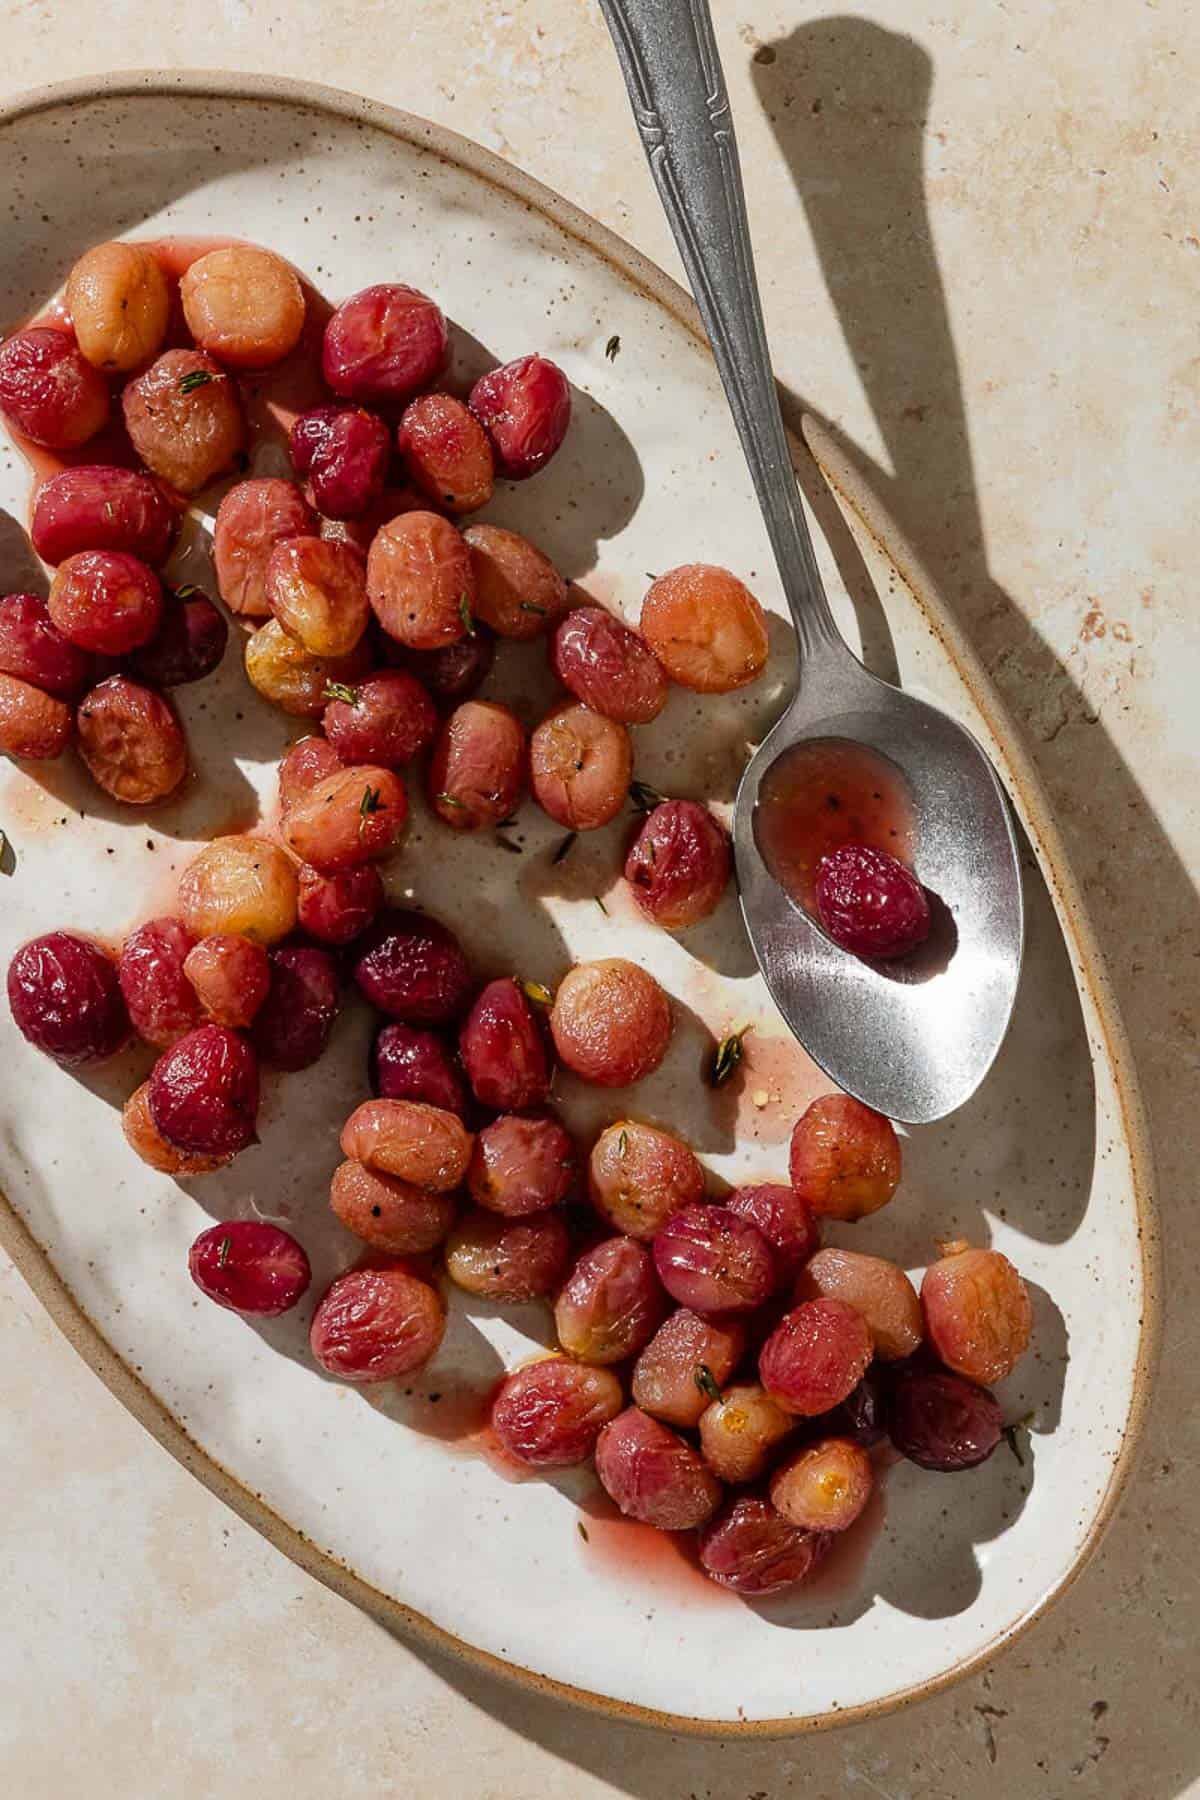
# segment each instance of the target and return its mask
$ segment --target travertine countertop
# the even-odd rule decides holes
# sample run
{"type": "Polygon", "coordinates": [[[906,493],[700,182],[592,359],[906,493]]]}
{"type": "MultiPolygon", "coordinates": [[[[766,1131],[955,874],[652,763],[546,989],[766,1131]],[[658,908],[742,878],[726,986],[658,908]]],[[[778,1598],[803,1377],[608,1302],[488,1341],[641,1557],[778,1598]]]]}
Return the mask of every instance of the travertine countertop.
{"type": "MultiPolygon", "coordinates": [[[[1200,148],[1195,82],[1200,16],[1188,0],[1128,0],[1120,7],[1032,0],[885,0],[829,17],[803,0],[716,1],[777,367],[784,384],[846,432],[983,651],[1055,798],[1119,988],[1155,1126],[1171,1300],[1158,1400],[1140,1472],[1103,1551],[1058,1608],[988,1673],[913,1711],[867,1726],[789,1744],[694,1744],[584,1716],[412,1651],[293,1568],[157,1449],[67,1347],[9,1266],[0,1264],[0,1766],[12,1800],[292,1800],[426,1794],[442,1799],[778,1800],[782,1796],[1156,1800],[1200,1790],[1196,1404],[1198,1052],[1197,766],[1200,612],[1191,575],[1200,428],[1200,218],[1189,182],[1200,148]]],[[[372,0],[231,1],[171,20],[149,0],[3,0],[5,96],[60,77],[160,64],[256,70],[325,80],[424,113],[498,149],[677,270],[601,22],[591,0],[426,0],[388,8],[372,0]]]]}

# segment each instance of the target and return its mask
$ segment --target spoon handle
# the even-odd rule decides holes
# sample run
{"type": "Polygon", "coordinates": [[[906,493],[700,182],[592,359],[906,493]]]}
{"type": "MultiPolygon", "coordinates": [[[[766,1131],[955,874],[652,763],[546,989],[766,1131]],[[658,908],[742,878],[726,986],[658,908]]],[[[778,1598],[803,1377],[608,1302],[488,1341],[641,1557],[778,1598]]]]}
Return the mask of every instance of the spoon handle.
{"type": "Polygon", "coordinates": [[[746,455],[803,654],[841,642],[825,596],[790,457],[771,368],[752,253],[734,129],[707,0],[600,0],[618,55],[647,157],[706,329],[746,455]]]}

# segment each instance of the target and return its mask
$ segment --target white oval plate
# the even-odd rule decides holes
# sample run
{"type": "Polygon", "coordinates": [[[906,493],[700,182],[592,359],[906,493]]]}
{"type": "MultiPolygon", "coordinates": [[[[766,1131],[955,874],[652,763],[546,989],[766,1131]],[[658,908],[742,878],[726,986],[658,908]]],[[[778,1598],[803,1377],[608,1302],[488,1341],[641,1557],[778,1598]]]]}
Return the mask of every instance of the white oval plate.
{"type": "MultiPolygon", "coordinates": [[[[1071,1579],[1114,1507],[1145,1398],[1155,1312],[1149,1161],[1134,1084],[1103,973],[1040,788],[989,686],[903,542],[829,442],[813,429],[797,465],[838,554],[821,547],[826,577],[848,633],[883,593],[902,679],[960,716],[994,754],[1030,842],[1028,961],[1012,1033],[982,1093],[953,1119],[911,1135],[900,1198],[853,1240],[920,1268],[936,1234],[989,1239],[1011,1254],[1035,1287],[1037,1345],[1002,1397],[1010,1419],[1033,1413],[1031,1428],[980,1470],[948,1479],[897,1467],[878,1519],[799,1597],[750,1606],[705,1584],[669,1544],[653,1555],[641,1530],[600,1517],[590,1476],[510,1486],[464,1441],[478,1393],[545,1333],[545,1313],[454,1305],[446,1347],[412,1392],[355,1393],[319,1377],[305,1351],[310,1305],[257,1329],[199,1300],[186,1275],[186,1247],[211,1217],[258,1213],[292,1222],[312,1253],[316,1293],[356,1252],[324,1204],[340,1121],[365,1091],[366,1016],[350,1006],[322,1063],[268,1087],[260,1147],[187,1191],[141,1166],[123,1144],[116,1110],[149,1060],[139,1053],[77,1079],[25,1047],[3,1008],[0,1236],[68,1335],[119,1396],[192,1470],[294,1559],[380,1615],[582,1701],[696,1730],[798,1730],[889,1707],[966,1672],[1017,1632],[1071,1579]]],[[[0,114],[0,178],[10,206],[0,254],[0,326],[12,326],[55,290],[76,253],[103,236],[236,233],[276,247],[334,299],[377,279],[406,278],[436,294],[459,327],[456,374],[479,367],[479,342],[501,359],[538,347],[563,364],[579,394],[566,449],[539,480],[498,493],[487,515],[529,531],[600,599],[634,617],[649,573],[688,559],[718,560],[740,572],[779,616],[782,598],[715,373],[685,296],[626,245],[486,152],[420,121],[325,90],[245,77],[128,77],[48,91],[0,114]]],[[[681,942],[639,923],[615,879],[625,822],[551,860],[562,834],[524,808],[519,861],[489,841],[460,843],[419,815],[390,881],[459,928],[482,967],[554,982],[575,957],[620,952],[650,965],[677,1000],[681,1028],[666,1066],[627,1105],[680,1127],[719,1179],[782,1173],[791,1119],[825,1083],[785,1034],[754,971],[733,903],[681,942]],[[750,1021],[745,1074],[714,1097],[699,1077],[712,1038],[750,1021]]],[[[0,816],[16,865],[0,882],[0,959],[31,933],[62,924],[112,935],[166,905],[190,844],[271,801],[276,757],[298,730],[257,701],[231,653],[218,677],[179,694],[200,773],[180,801],[142,818],[106,806],[72,764],[0,774],[0,816]]],[[[742,763],[791,682],[789,631],[778,616],[772,670],[746,695],[710,702],[676,692],[664,717],[638,735],[638,774],[660,789],[731,799],[742,763]]],[[[28,473],[8,447],[0,450],[0,537],[6,588],[22,585],[28,473]]],[[[503,656],[495,686],[530,711],[550,695],[538,650],[503,656]]],[[[622,1100],[561,1083],[561,1106],[581,1135],[621,1110],[622,1100]]],[[[202,518],[182,566],[204,574],[202,518]]]]}

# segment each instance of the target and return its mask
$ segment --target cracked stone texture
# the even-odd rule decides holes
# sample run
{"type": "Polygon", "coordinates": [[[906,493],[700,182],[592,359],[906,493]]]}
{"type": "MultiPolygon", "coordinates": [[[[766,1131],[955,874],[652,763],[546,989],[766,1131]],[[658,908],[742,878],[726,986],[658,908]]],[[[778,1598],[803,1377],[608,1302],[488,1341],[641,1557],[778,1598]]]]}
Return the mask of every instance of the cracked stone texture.
{"type": "MultiPolygon", "coordinates": [[[[158,1449],[70,1352],[9,1266],[0,1270],[0,1454],[7,1512],[0,1547],[0,1752],[13,1800],[152,1796],[439,1795],[548,1800],[778,1800],[782,1795],[1152,1800],[1200,1791],[1194,1405],[1198,1233],[1191,1217],[1197,1150],[1198,907],[1188,871],[1200,852],[1195,759],[1200,623],[1190,572],[1200,401],[1196,308],[1200,231],[1188,178],[1200,147],[1194,80],[1200,12],[1186,0],[1126,4],[1117,23],[1081,0],[952,0],[853,7],[834,18],[799,0],[721,1],[719,32],[741,139],[770,333],[781,381],[847,435],[961,615],[1028,736],[1059,811],[1121,994],[1155,1127],[1171,1301],[1158,1397],[1140,1472],[1103,1550],[1057,1609],[987,1673],[907,1713],[812,1740],[696,1744],[580,1715],[412,1652],[273,1553],[158,1449]]],[[[169,62],[313,76],[425,113],[508,155],[678,271],[596,8],[573,0],[383,6],[373,0],[224,1],[169,34],[169,62]]],[[[50,0],[4,0],[6,94],[54,78],[162,62],[162,11],[145,0],[78,0],[68,16],[50,0]]]]}

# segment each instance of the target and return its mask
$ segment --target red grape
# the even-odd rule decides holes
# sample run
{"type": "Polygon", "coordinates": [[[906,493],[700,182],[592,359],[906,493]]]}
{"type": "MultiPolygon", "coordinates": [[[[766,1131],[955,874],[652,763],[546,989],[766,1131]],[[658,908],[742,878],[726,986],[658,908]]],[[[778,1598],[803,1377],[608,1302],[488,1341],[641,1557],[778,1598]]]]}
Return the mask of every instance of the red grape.
{"type": "Polygon", "coordinates": [[[638,1357],[633,1376],[632,1393],[635,1403],[644,1411],[679,1428],[694,1428],[718,1391],[731,1377],[745,1349],[745,1330],[735,1318],[721,1321],[703,1318],[689,1309],[681,1308],[668,1317],[638,1357]]]}
{"type": "Polygon", "coordinates": [[[391,449],[390,432],[383,421],[365,409],[327,406],[304,413],[293,423],[288,444],[296,473],[308,477],[314,501],[325,518],[341,520],[361,517],[381,495],[385,485],[391,449]]]}
{"type": "Polygon", "coordinates": [[[8,674],[0,674],[0,753],[27,760],[51,760],[62,754],[72,737],[74,722],[70,705],[31,684],[8,674]]]}
{"type": "Polygon", "coordinates": [[[592,711],[626,724],[646,723],[657,717],[667,702],[668,684],[662,667],[640,635],[599,606],[582,606],[568,613],[556,629],[550,648],[551,667],[564,686],[592,711]]]}
{"type": "Polygon", "coordinates": [[[576,1178],[574,1146],[562,1125],[555,1117],[503,1114],[479,1131],[467,1173],[467,1186],[474,1200],[482,1207],[507,1217],[523,1217],[563,1201],[576,1178]]]}
{"type": "Polygon", "coordinates": [[[141,1160],[157,1171],[182,1179],[189,1179],[220,1170],[233,1159],[227,1155],[214,1156],[182,1150],[165,1139],[154,1122],[149,1103],[149,1082],[143,1082],[130,1097],[122,1110],[122,1130],[127,1142],[141,1160]]]}
{"type": "Polygon", "coordinates": [[[112,241],[92,246],[73,266],[66,285],[67,307],[81,352],[91,364],[108,372],[127,373],[148,361],[162,346],[170,321],[170,294],[165,273],[151,246],[112,241]]]}
{"type": "Polygon", "coordinates": [[[522,990],[515,980],[505,977],[488,983],[478,996],[460,1032],[460,1051],[466,1074],[477,1099],[493,1110],[513,1111],[540,1105],[549,1096],[550,1066],[541,1029],[522,990]]]}
{"type": "Polygon", "coordinates": [[[452,1194],[430,1192],[352,1160],[345,1160],[334,1173],[329,1200],[334,1213],[349,1230],[375,1248],[401,1255],[417,1255],[432,1251],[444,1240],[454,1221],[458,1206],[452,1194]]]}
{"type": "Polygon", "coordinates": [[[267,619],[272,611],[265,591],[268,561],[276,545],[292,537],[313,535],[317,529],[317,517],[295,484],[277,478],[256,478],[238,483],[226,493],[217,511],[213,539],[213,557],[220,595],[234,613],[251,618],[267,619]]]}
{"type": "Polygon", "coordinates": [[[266,946],[281,940],[293,930],[297,916],[297,881],[294,866],[283,850],[264,838],[241,834],[213,839],[193,858],[180,879],[178,897],[181,914],[191,930],[201,938],[217,933],[238,933],[266,946]]]}
{"type": "Polygon", "coordinates": [[[690,1205],[672,1213],[655,1236],[653,1247],[655,1266],[665,1288],[677,1302],[705,1315],[752,1311],[770,1295],[775,1283],[775,1266],[769,1244],[755,1226],[724,1206],[690,1205]]]}
{"type": "Polygon", "coordinates": [[[474,582],[473,612],[484,624],[501,637],[524,642],[552,630],[567,604],[567,585],[550,560],[524,536],[495,524],[481,523],[468,527],[462,535],[469,549],[474,582]]]}
{"type": "Polygon", "coordinates": [[[377,766],[367,765],[344,769],[324,779],[290,807],[282,822],[282,836],[294,855],[327,875],[390,856],[404,835],[408,814],[407,796],[402,781],[393,771],[377,766]]]}
{"type": "Polygon", "coordinates": [[[343,1155],[376,1170],[432,1192],[443,1192],[459,1187],[466,1173],[473,1147],[473,1138],[455,1114],[424,1103],[380,1098],[361,1102],[343,1127],[340,1141],[343,1155]]]}
{"type": "Polygon", "coordinates": [[[188,953],[184,962],[184,973],[191,984],[207,1016],[215,1023],[235,1029],[248,1027],[267,996],[271,980],[271,964],[263,946],[240,934],[219,932],[201,939],[188,953]]]}
{"type": "Polygon", "coordinates": [[[692,1445],[659,1421],[632,1405],[602,1429],[595,1451],[596,1471],[604,1488],[623,1514],[666,1531],[688,1530],[704,1525],[716,1510],[723,1490],[692,1445]]]}
{"type": "Polygon", "coordinates": [[[901,1154],[898,1139],[890,1121],[850,1096],[835,1093],[821,1096],[810,1105],[793,1130],[790,1155],[790,1174],[793,1188],[814,1214],[852,1222],[878,1210],[893,1196],[901,1175],[901,1154]]]}
{"type": "Polygon", "coordinates": [[[124,941],[119,962],[119,980],[134,1030],[149,1043],[165,1048],[200,1022],[201,1010],[195,991],[185,972],[185,961],[195,942],[194,936],[178,918],[166,917],[149,921],[131,933],[124,941]]]}
{"type": "Polygon", "coordinates": [[[362,941],[354,967],[354,977],[366,998],[381,1011],[412,1025],[439,1025],[449,1023],[465,1010],[475,982],[458,938],[443,924],[421,913],[394,908],[382,914],[362,941]]]}
{"type": "Polygon", "coordinates": [[[59,565],[73,555],[87,550],[127,552],[156,567],[165,562],[175,542],[183,516],[153,479],[140,472],[116,466],[93,464],[65,469],[43,481],[36,493],[29,534],[37,554],[48,564],[59,565]]]}
{"type": "Polygon", "coordinates": [[[673,1212],[704,1199],[705,1181],[703,1170],[691,1150],[681,1140],[658,1128],[623,1119],[604,1130],[590,1153],[588,1176],[589,1195],[598,1212],[615,1229],[642,1240],[651,1240],[673,1212]]]}
{"type": "Polygon", "coordinates": [[[870,1496],[873,1485],[872,1465],[866,1451],[852,1439],[829,1437],[804,1445],[775,1472],[770,1484],[770,1501],[791,1524],[813,1531],[841,1532],[858,1519],[870,1496]]]}
{"type": "Polygon", "coordinates": [[[523,1219],[507,1219],[480,1208],[473,1208],[451,1232],[445,1248],[445,1269],[456,1285],[479,1297],[499,1302],[518,1303],[546,1297],[559,1286],[569,1258],[569,1234],[559,1208],[547,1209],[523,1219]]]}
{"type": "Polygon", "coordinates": [[[115,963],[97,944],[72,932],[54,931],[28,941],[15,952],[8,969],[7,990],[10,1009],[18,1029],[31,1044],[67,1068],[108,1058],[123,1046],[130,1034],[130,1022],[115,963]]]}
{"type": "Polygon", "coordinates": [[[353,687],[332,686],[322,722],[328,739],[345,764],[372,763],[396,769],[427,750],[437,730],[437,716],[431,698],[415,677],[399,669],[374,674],[353,687]]]}
{"type": "Polygon", "coordinates": [[[191,495],[229,468],[245,446],[246,427],[237,385],[210,356],[194,348],[165,351],[150,367],[127,384],[122,397],[125,425],[133,446],[150,471],[182,494],[191,495]]]}
{"type": "Polygon", "coordinates": [[[130,665],[139,678],[160,688],[184,685],[204,678],[216,668],[222,659],[228,638],[228,628],[223,616],[206,596],[183,590],[177,595],[168,594],[161,624],[156,636],[132,655],[130,665]]]}
{"type": "Polygon", "coordinates": [[[457,707],[442,723],[426,778],[431,806],[438,817],[456,831],[476,830],[508,819],[519,803],[525,786],[527,760],[524,730],[510,709],[497,703],[469,700],[457,707]]]}
{"type": "Polygon", "coordinates": [[[582,1079],[607,1087],[625,1087],[653,1072],[663,1061],[673,1028],[669,1000],[655,979],[646,971],[624,959],[612,958],[575,965],[558,986],[550,1021],[555,1047],[562,1062],[582,1079]]]}
{"type": "Polygon", "coordinates": [[[666,800],[655,807],[639,827],[626,859],[624,874],[643,913],[668,930],[686,929],[711,914],[720,902],[732,874],[732,855],[728,835],[707,808],[691,800],[666,800]]]}
{"type": "Polygon", "coordinates": [[[239,1220],[215,1224],[201,1233],[191,1245],[188,1262],[191,1277],[204,1294],[222,1307],[246,1316],[275,1317],[293,1308],[310,1285],[311,1269],[303,1246],[290,1234],[275,1225],[256,1220],[239,1220]]]}
{"type": "Polygon", "coordinates": [[[494,369],[477,380],[469,396],[470,409],[485,427],[493,446],[498,473],[511,480],[527,479],[543,467],[560,447],[569,424],[571,407],[570,387],[562,371],[548,359],[538,355],[527,355],[494,369]]]}
{"type": "Polygon", "coordinates": [[[371,1054],[371,1083],[374,1091],[379,1097],[423,1101],[464,1118],[467,1102],[464,1083],[446,1045],[434,1032],[393,1021],[383,1026],[376,1037],[371,1054]]]}
{"type": "Polygon", "coordinates": [[[728,571],[708,565],[696,564],[677,568],[655,579],[644,600],[640,619],[642,634],[670,678],[681,686],[704,693],[733,691],[759,678],[770,650],[763,608],[745,586],[728,571]]]}
{"type": "Polygon", "coordinates": [[[885,1421],[887,1398],[887,1387],[878,1365],[872,1365],[850,1395],[828,1415],[829,1423],[839,1434],[851,1437],[866,1448],[874,1446],[886,1436],[885,1421]]]}
{"type": "Polygon", "coordinates": [[[455,515],[483,506],[492,495],[494,465],[491,445],[480,423],[461,402],[445,394],[422,394],[408,404],[401,420],[396,442],[409,480],[438,506],[455,515]]]}
{"type": "Polygon", "coordinates": [[[150,805],[166,798],[178,788],[188,771],[187,747],[180,721],[171,704],[159,693],[120,674],[108,678],[85,695],[78,708],[76,718],[80,754],[95,783],[116,799],[130,805],[150,805]]]}
{"type": "Polygon", "coordinates": [[[436,650],[426,651],[406,650],[390,641],[385,641],[385,654],[390,662],[402,658],[402,665],[414,674],[439,707],[452,708],[473,695],[491,671],[495,654],[495,641],[489,630],[476,619],[473,634],[436,650]]]}
{"type": "Polygon", "coordinates": [[[155,1124],[164,1137],[182,1149],[215,1155],[235,1154],[255,1140],[259,1093],[258,1062],[251,1047],[233,1031],[214,1024],[203,1024],[189,1032],[159,1058],[150,1076],[150,1109],[155,1124]]]}
{"type": "Polygon", "coordinates": [[[802,1416],[814,1416],[832,1409],[849,1395],[864,1374],[872,1358],[873,1346],[869,1327],[861,1314],[839,1300],[823,1298],[804,1302],[786,1314],[764,1344],[759,1359],[759,1373],[763,1386],[785,1409],[802,1416]]]}
{"type": "Polygon", "coordinates": [[[312,656],[334,659],[348,656],[356,649],[366,630],[369,618],[364,567],[358,552],[347,545],[314,535],[291,537],[273,546],[265,572],[265,593],[272,612],[284,630],[312,656]]]}
{"type": "Polygon", "coordinates": [[[384,903],[385,893],[381,877],[374,865],[364,864],[326,875],[308,865],[301,865],[298,881],[298,919],[302,928],[321,943],[342,946],[361,935],[374,920],[384,903]]]}
{"type": "Polygon", "coordinates": [[[278,773],[281,811],[286,814],[296,803],[329,776],[336,773],[345,766],[333,746],[320,736],[312,736],[303,739],[290,747],[280,763],[278,773]]]}
{"type": "Polygon", "coordinates": [[[757,1480],[766,1469],[778,1445],[796,1430],[796,1419],[757,1383],[747,1382],[728,1387],[704,1411],[699,1421],[701,1451],[709,1465],[723,1481],[739,1484],[757,1480]]]}
{"type": "Polygon", "coordinates": [[[270,951],[271,979],[266,999],[256,1011],[250,1034],[261,1063],[289,1071],[299,1071],[318,1060],[326,1047],[339,1004],[338,966],[328,951],[310,947],[285,945],[270,951]]]}
{"type": "Polygon", "coordinates": [[[594,830],[610,822],[626,804],[633,766],[632,742],[627,728],[571,700],[558,705],[534,730],[529,745],[530,781],[535,800],[554,821],[573,831],[594,830]]]}
{"type": "Polygon", "coordinates": [[[316,1362],[329,1374],[347,1383],[362,1384],[385,1381],[407,1374],[427,1363],[440,1345],[445,1329],[445,1306],[435,1289],[400,1266],[354,1270],[334,1280],[315,1311],[310,1331],[310,1346],[316,1362]]]}
{"type": "Polygon", "coordinates": [[[826,1296],[844,1301],[862,1314],[870,1329],[876,1355],[884,1360],[899,1360],[913,1353],[922,1340],[922,1313],[917,1294],[904,1271],[886,1259],[829,1246],[817,1252],[802,1271],[795,1289],[796,1301],[826,1296]]]}
{"type": "Polygon", "coordinates": [[[301,336],[307,311],[303,288],[294,268],[274,252],[249,243],[235,243],[211,250],[193,261],[180,279],[180,296],[188,329],[198,345],[234,368],[258,370],[278,363],[294,349],[301,336]]]}
{"type": "Polygon", "coordinates": [[[32,328],[14,334],[0,346],[0,408],[12,426],[36,443],[57,450],[74,449],[96,434],[108,419],[109,391],[103,376],[83,357],[72,337],[59,330],[32,328]]]}
{"type": "Polygon", "coordinates": [[[518,1461],[539,1468],[569,1467],[585,1462],[592,1456],[601,1429],[621,1411],[624,1401],[619,1379],[608,1369],[583,1366],[559,1355],[528,1364],[505,1377],[493,1401],[491,1423],[501,1448],[518,1461]]]}
{"type": "Polygon", "coordinates": [[[911,1461],[926,1469],[951,1472],[974,1467],[987,1459],[997,1447],[1003,1432],[1002,1410],[991,1392],[950,1371],[919,1369],[903,1372],[897,1379],[888,1407],[888,1431],[895,1448],[911,1461]]]}
{"type": "Polygon", "coordinates": [[[476,587],[469,550],[460,533],[443,516],[428,511],[407,511],[379,529],[372,542],[367,560],[367,589],[370,605],[386,635],[412,650],[433,651],[469,635],[476,587]]]}
{"type": "Polygon", "coordinates": [[[322,364],[325,381],[335,393],[364,403],[401,404],[438,377],[448,357],[449,339],[445,318],[436,303],[410,285],[396,283],[370,286],[339,305],[326,326],[322,364]]]}
{"type": "Polygon", "coordinates": [[[577,1260],[555,1303],[555,1321],[560,1345],[570,1355],[585,1363],[614,1364],[636,1354],[650,1341],[668,1310],[648,1249],[632,1239],[618,1236],[607,1239],[585,1251],[577,1260]]]}
{"type": "Polygon", "coordinates": [[[770,1183],[741,1186],[726,1198],[725,1205],[739,1216],[756,1226],[771,1247],[776,1271],[776,1286],[782,1287],[795,1278],[801,1268],[818,1248],[820,1241],[818,1227],[807,1205],[790,1186],[770,1183]]]}
{"type": "Polygon", "coordinates": [[[786,1590],[804,1581],[819,1565],[832,1541],[829,1537],[792,1526],[763,1498],[741,1495],[701,1532],[699,1555],[703,1571],[717,1583],[745,1596],[762,1597],[786,1590]]]}
{"type": "MultiPolygon", "coordinates": [[[[1032,1328],[1032,1309],[1026,1286],[1014,1266],[1001,1252],[954,1243],[926,1272],[921,1287],[920,1302],[929,1339],[940,1360],[949,1368],[982,1386],[990,1386],[1008,1376],[1029,1345],[1032,1328]]],[[[914,1328],[919,1333],[919,1318],[914,1328]]]]}
{"type": "Polygon", "coordinates": [[[63,636],[51,620],[45,602],[31,594],[15,593],[0,599],[0,671],[61,700],[74,700],[91,679],[94,666],[92,657],[63,636]]]}
{"type": "Polygon", "coordinates": [[[148,643],[158,631],[163,611],[162,586],[153,571],[139,559],[125,552],[83,551],[67,559],[56,572],[47,604],[50,618],[61,635],[84,650],[119,657],[148,643]]]}
{"type": "Polygon", "coordinates": [[[828,935],[839,945],[861,958],[892,959],[907,955],[928,937],[931,923],[927,894],[910,870],[887,852],[862,844],[844,844],[821,859],[816,872],[815,894],[817,914],[828,935]]]}

